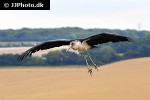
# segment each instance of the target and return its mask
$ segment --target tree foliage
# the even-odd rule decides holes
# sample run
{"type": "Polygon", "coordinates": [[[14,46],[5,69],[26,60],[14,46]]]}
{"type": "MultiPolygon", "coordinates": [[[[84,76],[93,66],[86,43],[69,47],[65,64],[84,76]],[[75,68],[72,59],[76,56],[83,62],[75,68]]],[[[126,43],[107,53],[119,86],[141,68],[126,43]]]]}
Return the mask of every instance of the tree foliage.
{"type": "MultiPolygon", "coordinates": [[[[109,63],[120,60],[132,58],[143,57],[149,57],[150,55],[150,32],[148,31],[125,30],[119,30],[99,29],[85,29],[74,27],[76,28],[71,28],[67,27],[69,28],[65,28],[45,29],[31,29],[25,28],[18,30],[0,30],[0,41],[2,42],[6,42],[15,41],[13,42],[20,41],[19,45],[25,41],[30,41],[39,42],[56,39],[69,38],[69,39],[82,38],[96,34],[103,32],[107,32],[114,33],[126,36],[128,36],[134,39],[134,42],[130,43],[126,42],[113,44],[114,43],[108,43],[100,45],[97,46],[100,48],[89,50],[89,51],[93,59],[96,63],[100,65],[109,63]]],[[[17,58],[19,55],[6,54],[0,55],[0,66],[46,66],[75,65],[81,65],[86,64],[84,60],[81,55],[77,55],[73,53],[68,52],[64,50],[62,51],[49,52],[41,57],[32,57],[28,58],[21,62],[17,61],[17,58]]],[[[11,44],[11,46],[17,46],[12,44],[11,44]]],[[[90,60],[88,59],[90,63],[91,64],[90,60]]],[[[26,45],[24,44],[24,46],[28,46],[26,45]]],[[[83,53],[86,54],[86,53],[87,52],[83,53]]]]}
{"type": "Polygon", "coordinates": [[[98,34],[104,32],[106,32],[118,34],[131,37],[134,38],[140,38],[145,36],[146,35],[150,34],[150,32],[148,31],[144,31],[128,30],[121,30],[117,29],[113,30],[107,29],[84,29],[76,27],[72,28],[71,27],[68,27],[64,28],[56,28],[50,29],[52,28],[42,29],[36,29],[24,28],[17,30],[10,29],[8,30],[0,30],[0,41],[2,42],[7,41],[5,42],[20,41],[18,42],[23,41],[45,41],[49,40],[62,39],[62,38],[67,39],[71,39],[82,38],[93,35],[98,34]]]}

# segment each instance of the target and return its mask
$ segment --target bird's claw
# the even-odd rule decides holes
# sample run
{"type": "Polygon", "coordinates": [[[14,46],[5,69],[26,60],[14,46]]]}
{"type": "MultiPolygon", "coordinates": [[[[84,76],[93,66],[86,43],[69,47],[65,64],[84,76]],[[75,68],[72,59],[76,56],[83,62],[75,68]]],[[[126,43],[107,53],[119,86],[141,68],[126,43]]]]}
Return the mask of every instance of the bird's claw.
{"type": "Polygon", "coordinates": [[[94,68],[98,71],[98,66],[97,68],[96,64],[94,64],[94,68]]]}
{"type": "Polygon", "coordinates": [[[88,73],[90,73],[91,77],[93,73],[91,68],[90,70],[89,68],[88,73]]]}

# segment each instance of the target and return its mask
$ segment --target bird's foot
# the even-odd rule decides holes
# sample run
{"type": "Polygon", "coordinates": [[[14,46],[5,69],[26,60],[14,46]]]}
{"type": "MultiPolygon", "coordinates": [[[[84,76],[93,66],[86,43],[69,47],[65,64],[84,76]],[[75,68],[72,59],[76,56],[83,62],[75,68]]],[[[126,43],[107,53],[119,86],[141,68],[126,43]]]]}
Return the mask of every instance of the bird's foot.
{"type": "Polygon", "coordinates": [[[94,68],[98,71],[98,68],[96,64],[94,64],[94,68]]]}
{"type": "Polygon", "coordinates": [[[88,74],[89,72],[92,77],[93,71],[92,73],[92,69],[89,68],[88,70],[88,74]]]}

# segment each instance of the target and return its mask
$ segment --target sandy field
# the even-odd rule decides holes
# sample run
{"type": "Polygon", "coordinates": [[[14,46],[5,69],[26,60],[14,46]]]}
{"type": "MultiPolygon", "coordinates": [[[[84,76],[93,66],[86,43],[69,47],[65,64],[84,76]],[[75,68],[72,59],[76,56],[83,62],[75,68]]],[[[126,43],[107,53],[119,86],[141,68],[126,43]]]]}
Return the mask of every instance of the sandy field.
{"type": "Polygon", "coordinates": [[[71,66],[60,68],[56,68],[38,67],[34,68],[30,67],[31,68],[0,68],[0,100],[150,100],[150,58],[141,58],[139,59],[135,59],[123,61],[118,62],[99,67],[99,71],[93,70],[95,74],[91,77],[87,72],[87,68],[82,66],[80,67],[75,67],[71,66]]]}

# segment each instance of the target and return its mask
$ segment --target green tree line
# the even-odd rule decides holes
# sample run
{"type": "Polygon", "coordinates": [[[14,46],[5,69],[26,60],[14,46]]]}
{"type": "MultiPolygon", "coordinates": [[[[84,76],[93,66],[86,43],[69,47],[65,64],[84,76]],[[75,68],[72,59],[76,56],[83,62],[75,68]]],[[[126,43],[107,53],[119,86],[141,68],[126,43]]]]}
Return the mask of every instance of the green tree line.
{"type": "Polygon", "coordinates": [[[54,28],[40,29],[36,29],[24,28],[16,30],[11,29],[7,30],[0,30],[0,42],[13,42],[20,41],[18,42],[25,41],[45,41],[59,39],[71,39],[82,38],[93,35],[98,34],[104,32],[106,32],[118,34],[131,37],[134,38],[140,38],[145,36],[146,35],[150,34],[150,32],[148,31],[144,31],[128,30],[122,30],[116,29],[112,30],[108,29],[84,29],[76,27],[67,27],[65,28],[54,28]]]}
{"type": "MultiPolygon", "coordinates": [[[[86,37],[91,35],[96,34],[103,32],[107,32],[114,33],[127,36],[133,38],[134,42],[126,42],[118,43],[112,44],[114,43],[109,43],[98,45],[99,48],[95,49],[89,51],[94,61],[99,65],[101,65],[121,60],[142,57],[149,57],[150,55],[150,44],[149,46],[150,40],[150,32],[148,31],[125,30],[118,30],[98,29],[89,29],[73,28],[43,29],[29,29],[23,28],[25,29],[16,30],[0,30],[1,35],[2,31],[7,32],[4,34],[9,34],[8,37],[7,36],[4,38],[9,38],[10,32],[13,38],[8,41],[5,40],[5,42],[13,41],[31,41],[34,37],[35,41],[44,41],[59,38],[70,38],[68,39],[81,38],[86,37]],[[23,34],[23,32],[26,37],[20,37],[23,39],[17,39],[15,35],[23,34]],[[41,36],[36,34],[45,34],[41,37],[39,37],[41,36]],[[43,36],[46,34],[47,31],[47,37],[43,36]],[[27,37],[31,37],[28,40],[27,37]],[[65,34],[66,35],[61,35],[61,34],[65,34]],[[14,32],[12,34],[11,31],[14,32]],[[21,32],[22,32],[22,33],[18,33],[21,32]]],[[[11,54],[6,54],[0,55],[0,66],[52,66],[71,65],[85,65],[85,62],[81,55],[77,55],[73,53],[64,50],[62,51],[49,52],[48,54],[42,55],[42,57],[30,57],[26,59],[21,62],[17,60],[18,54],[15,55],[11,54]]],[[[4,41],[1,38],[0,41],[4,41]]]]}

